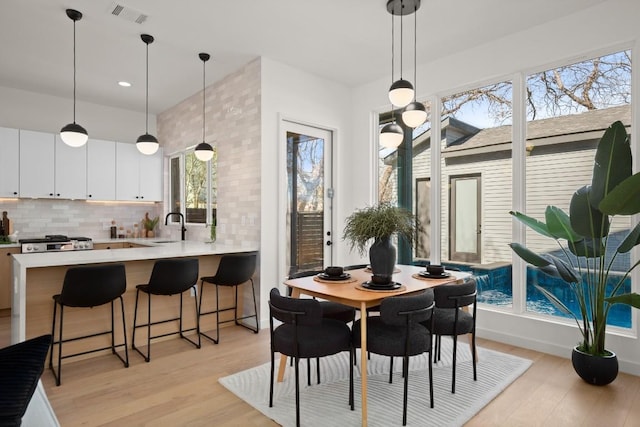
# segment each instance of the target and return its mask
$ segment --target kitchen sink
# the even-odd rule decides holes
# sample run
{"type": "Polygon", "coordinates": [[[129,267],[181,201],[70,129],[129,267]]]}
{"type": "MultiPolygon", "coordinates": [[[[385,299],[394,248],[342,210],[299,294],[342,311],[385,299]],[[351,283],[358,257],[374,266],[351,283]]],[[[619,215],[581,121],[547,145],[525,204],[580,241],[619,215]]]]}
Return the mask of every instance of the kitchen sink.
{"type": "Polygon", "coordinates": [[[153,243],[160,243],[158,244],[167,243],[174,243],[178,241],[172,240],[167,240],[165,241],[156,241],[153,243]]]}

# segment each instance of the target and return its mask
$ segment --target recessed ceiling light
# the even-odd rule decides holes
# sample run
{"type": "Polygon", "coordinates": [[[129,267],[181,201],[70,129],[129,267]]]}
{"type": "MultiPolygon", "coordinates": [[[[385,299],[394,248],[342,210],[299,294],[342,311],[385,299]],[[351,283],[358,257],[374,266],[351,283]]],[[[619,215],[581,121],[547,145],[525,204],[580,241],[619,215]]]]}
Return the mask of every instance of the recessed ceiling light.
{"type": "Polygon", "coordinates": [[[119,81],[118,84],[123,87],[130,87],[131,85],[131,83],[124,81],[119,81]]]}

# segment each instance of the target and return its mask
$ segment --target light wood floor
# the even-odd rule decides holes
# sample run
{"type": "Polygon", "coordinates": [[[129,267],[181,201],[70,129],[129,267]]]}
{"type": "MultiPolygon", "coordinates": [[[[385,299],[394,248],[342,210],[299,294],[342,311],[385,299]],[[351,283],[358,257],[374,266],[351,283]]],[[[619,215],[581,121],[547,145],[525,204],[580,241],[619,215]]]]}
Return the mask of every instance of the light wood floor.
{"type": "MultiPolygon", "coordinates": [[[[264,329],[257,335],[243,328],[232,326],[221,329],[220,345],[205,341],[201,350],[178,338],[152,344],[151,362],[146,364],[138,354],[130,353],[131,366],[126,370],[115,356],[108,355],[82,361],[69,360],[63,367],[61,387],[56,387],[51,372],[46,368],[42,380],[51,403],[63,427],[82,426],[273,426],[277,425],[217,383],[218,378],[267,362],[269,358],[269,332],[264,329]]],[[[466,426],[640,426],[640,378],[621,373],[614,383],[605,387],[589,386],[576,376],[569,360],[485,340],[479,340],[479,345],[534,360],[531,368],[473,418],[466,426]]],[[[9,317],[1,317],[0,322],[0,347],[10,343],[9,317]]]]}

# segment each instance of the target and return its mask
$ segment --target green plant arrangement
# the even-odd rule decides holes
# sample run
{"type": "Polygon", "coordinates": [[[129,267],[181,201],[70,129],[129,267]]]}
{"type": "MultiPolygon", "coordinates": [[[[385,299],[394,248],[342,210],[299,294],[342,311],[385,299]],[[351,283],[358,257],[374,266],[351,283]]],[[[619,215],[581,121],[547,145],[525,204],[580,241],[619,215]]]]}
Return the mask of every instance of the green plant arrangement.
{"type": "Polygon", "coordinates": [[[369,258],[373,274],[391,277],[393,273],[396,260],[396,250],[391,241],[392,234],[403,237],[411,245],[414,240],[416,232],[420,227],[418,221],[409,210],[386,203],[376,205],[357,210],[347,217],[343,233],[343,240],[349,241],[351,250],[356,249],[361,255],[365,255],[369,243],[373,242],[369,248],[369,258]]]}
{"type": "Polygon", "coordinates": [[[408,210],[386,203],[376,205],[357,210],[350,215],[346,220],[342,239],[350,241],[350,250],[356,249],[361,255],[365,255],[371,240],[386,238],[390,238],[394,233],[406,239],[408,243],[412,243],[414,239],[417,228],[417,221],[414,215],[408,210]]]}
{"type": "Polygon", "coordinates": [[[640,242],[640,223],[635,225],[620,243],[609,235],[612,217],[633,215],[640,212],[640,173],[632,174],[632,159],[629,139],[624,126],[620,121],[615,121],[606,131],[598,143],[596,151],[591,185],[582,186],[572,196],[568,214],[554,206],[547,206],[545,213],[545,223],[518,212],[509,212],[513,217],[541,235],[554,239],[558,244],[564,256],[560,258],[548,253],[540,255],[517,243],[510,244],[513,251],[522,259],[547,274],[561,279],[571,290],[578,304],[579,312],[573,312],[556,296],[542,285],[536,284],[536,288],[559,310],[573,317],[578,325],[582,338],[576,349],[591,356],[605,357],[614,354],[605,348],[607,319],[611,306],[618,303],[640,308],[640,296],[636,293],[624,293],[623,284],[640,261],[633,264],[622,274],[612,272],[612,267],[617,256],[628,252],[640,242]]]}
{"type": "Polygon", "coordinates": [[[146,216],[143,221],[143,227],[148,231],[154,231],[159,221],[159,217],[157,216],[153,218],[148,218],[150,217],[146,216]]]}

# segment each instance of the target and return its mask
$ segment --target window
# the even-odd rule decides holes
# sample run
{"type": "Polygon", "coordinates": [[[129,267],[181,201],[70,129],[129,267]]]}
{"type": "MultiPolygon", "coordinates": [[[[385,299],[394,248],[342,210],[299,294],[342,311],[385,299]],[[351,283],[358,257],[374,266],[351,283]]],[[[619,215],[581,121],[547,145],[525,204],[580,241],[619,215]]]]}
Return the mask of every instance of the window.
{"type": "MultiPolygon", "coordinates": [[[[526,215],[543,220],[546,207],[551,204],[568,213],[572,194],[581,187],[590,183],[593,171],[593,161],[598,140],[606,128],[615,120],[621,120],[630,134],[631,112],[631,51],[622,51],[543,71],[527,76],[527,98],[526,179],[526,215]]],[[[526,311],[557,316],[567,316],[555,308],[533,285],[545,281],[556,296],[570,308],[575,305],[565,285],[529,266],[527,272],[527,298],[526,311]]],[[[557,244],[527,228],[526,235],[526,246],[537,253],[549,253],[557,255],[560,250],[557,244]]],[[[613,306],[608,317],[609,325],[631,328],[631,307],[619,304],[613,306]]],[[[630,217],[616,217],[611,225],[613,238],[620,238],[628,233],[630,226],[630,217]]],[[[631,261],[629,252],[618,256],[615,264],[611,266],[612,271],[626,271],[631,261]]],[[[625,281],[625,291],[630,292],[631,279],[625,281]]]]}
{"type": "MultiPolygon", "coordinates": [[[[216,169],[217,152],[214,147],[214,156],[210,162],[202,162],[196,158],[193,149],[178,153],[170,157],[169,163],[170,177],[170,206],[171,212],[179,212],[184,215],[186,223],[216,225],[217,197],[217,173],[216,169]]],[[[179,217],[170,217],[170,222],[179,222],[179,217]]]]}

